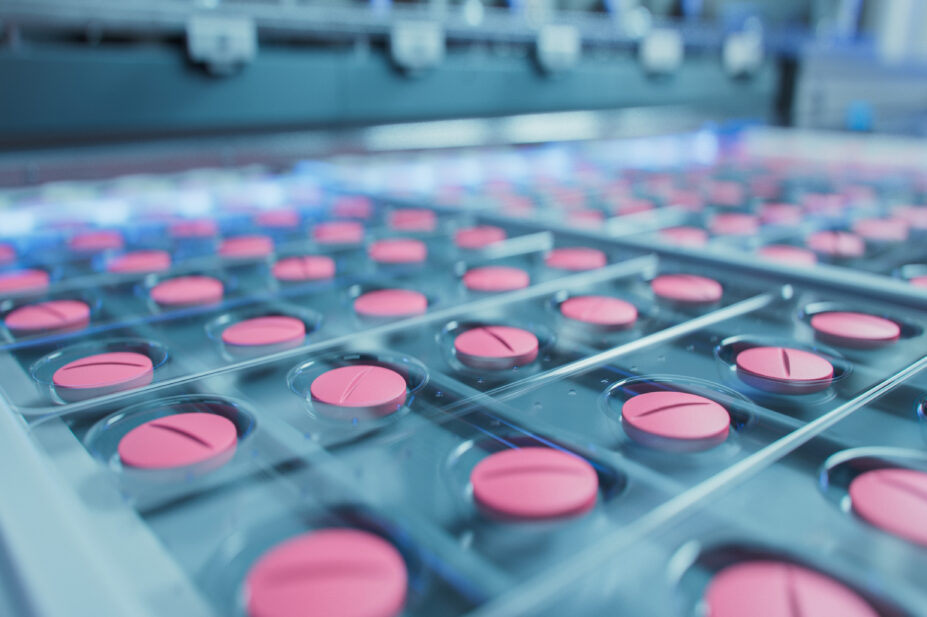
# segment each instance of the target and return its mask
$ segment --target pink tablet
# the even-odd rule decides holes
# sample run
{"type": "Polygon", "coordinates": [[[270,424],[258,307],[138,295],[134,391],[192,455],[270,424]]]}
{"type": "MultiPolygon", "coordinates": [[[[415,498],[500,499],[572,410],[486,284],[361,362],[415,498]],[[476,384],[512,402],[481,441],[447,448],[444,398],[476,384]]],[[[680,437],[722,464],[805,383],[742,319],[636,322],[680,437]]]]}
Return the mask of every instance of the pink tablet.
{"type": "Polygon", "coordinates": [[[471,269],[463,276],[464,285],[471,291],[488,292],[502,292],[525,288],[531,283],[528,273],[518,268],[503,266],[485,266],[471,269]]]}
{"type": "Polygon", "coordinates": [[[501,370],[527,364],[535,360],[539,349],[538,339],[533,333],[519,328],[504,326],[484,326],[470,329],[458,335],[454,342],[456,356],[460,362],[468,366],[479,369],[501,370]]]}
{"type": "Polygon", "coordinates": [[[34,293],[45,291],[49,287],[50,281],[50,276],[46,271],[37,269],[24,269],[4,273],[0,273],[0,295],[14,295],[34,293]]]}
{"type": "Polygon", "coordinates": [[[118,453],[123,464],[132,467],[147,469],[168,469],[203,463],[209,461],[226,462],[234,452],[237,444],[237,429],[232,421],[218,414],[196,412],[172,415],[148,421],[128,432],[119,442],[118,453]]]}
{"type": "Polygon", "coordinates": [[[781,183],[780,179],[774,176],[762,176],[752,178],[749,183],[749,191],[752,197],[769,200],[778,198],[781,192],[781,183]]]}
{"type": "Polygon", "coordinates": [[[704,209],[704,201],[702,197],[695,192],[679,189],[670,191],[666,193],[666,204],[671,207],[675,207],[692,212],[697,212],[704,209]]]}
{"type": "Polygon", "coordinates": [[[176,239],[196,239],[209,238],[218,235],[219,231],[217,223],[213,219],[200,218],[198,219],[187,219],[178,221],[172,224],[169,231],[170,235],[176,239]]]}
{"type": "Polygon", "coordinates": [[[731,181],[714,181],[709,188],[709,201],[716,205],[724,207],[735,207],[741,205],[745,200],[745,188],[742,184],[731,181]]]}
{"type": "Polygon", "coordinates": [[[701,247],[706,245],[709,237],[707,231],[700,228],[685,226],[678,226],[662,229],[659,233],[661,239],[667,242],[678,246],[701,247]]]}
{"type": "Polygon", "coordinates": [[[410,208],[393,210],[389,215],[388,222],[391,229],[402,231],[411,231],[422,232],[433,231],[437,226],[437,217],[434,211],[426,209],[410,208]]]}
{"type": "Polygon", "coordinates": [[[426,244],[418,240],[403,238],[392,238],[377,241],[371,244],[368,249],[368,255],[373,261],[384,264],[411,264],[424,262],[427,256],[427,249],[426,244]]]}
{"type": "Polygon", "coordinates": [[[927,288],[927,275],[919,275],[921,276],[916,276],[909,279],[909,283],[915,286],[927,288]]]}
{"type": "Polygon", "coordinates": [[[275,230],[282,230],[295,229],[300,226],[301,220],[299,211],[291,208],[280,208],[261,212],[255,218],[255,223],[260,226],[275,230]]]}
{"type": "Polygon", "coordinates": [[[390,544],[378,536],[362,531],[343,528],[328,528],[301,534],[277,545],[263,554],[250,569],[245,579],[244,592],[248,617],[397,617],[402,611],[405,603],[408,581],[407,569],[400,553],[390,544]]]}
{"type": "Polygon", "coordinates": [[[781,244],[775,244],[762,247],[757,250],[758,254],[765,259],[789,265],[798,266],[798,265],[809,266],[813,265],[817,263],[817,256],[813,251],[796,246],[781,244]]]}
{"type": "Polygon", "coordinates": [[[545,258],[545,263],[548,267],[570,271],[582,271],[595,269],[603,267],[607,264],[607,255],[602,251],[597,249],[586,247],[569,247],[567,248],[560,248],[552,250],[545,258]]]}
{"type": "Polygon", "coordinates": [[[157,250],[143,250],[123,254],[110,261],[107,266],[108,271],[115,273],[142,273],[159,272],[169,269],[171,264],[171,259],[170,254],[165,251],[157,250]]]}
{"type": "Polygon", "coordinates": [[[368,417],[381,417],[396,412],[407,400],[407,383],[405,378],[396,371],[382,366],[357,364],[341,367],[329,370],[317,377],[310,386],[310,394],[315,408],[325,415],[341,419],[361,416],[368,417]]]}
{"type": "Polygon", "coordinates": [[[900,206],[894,210],[895,217],[907,222],[910,227],[915,229],[922,230],[927,229],[927,207],[923,206],[900,206]]]}
{"type": "Polygon", "coordinates": [[[344,196],[336,199],[333,204],[332,209],[332,216],[336,218],[343,218],[366,219],[370,218],[373,212],[373,205],[370,199],[365,196],[344,196]]]}
{"type": "Polygon", "coordinates": [[[327,256],[315,255],[305,255],[285,258],[276,262],[272,268],[272,274],[277,280],[287,282],[299,282],[330,279],[334,277],[336,267],[333,259],[327,256]]]}
{"type": "Polygon", "coordinates": [[[833,365],[826,359],[816,354],[804,350],[781,347],[753,347],[740,352],[735,359],[738,376],[746,383],[760,389],[773,392],[789,394],[799,394],[820,391],[830,386],[834,373],[833,365]]]}
{"type": "Polygon", "coordinates": [[[877,617],[878,613],[858,594],[843,584],[823,574],[798,565],[786,562],[760,560],[743,562],[724,568],[711,579],[704,596],[706,614],[715,617],[877,617]]]}
{"type": "Polygon", "coordinates": [[[584,513],[593,508],[596,503],[598,494],[598,477],[593,467],[582,458],[553,448],[529,447],[501,451],[487,457],[475,466],[471,473],[471,482],[476,503],[491,514],[506,518],[523,519],[545,519],[574,516],[584,513]]]}
{"type": "Polygon", "coordinates": [[[597,227],[603,224],[606,218],[604,213],[600,210],[588,209],[577,210],[569,211],[565,218],[567,223],[577,227],[592,228],[597,227]]]}
{"type": "Polygon", "coordinates": [[[304,340],[306,333],[306,327],[302,320],[289,316],[276,315],[252,318],[244,320],[225,328],[220,336],[225,345],[246,347],[287,345],[298,345],[304,340]]]}
{"type": "Polygon", "coordinates": [[[838,258],[854,258],[863,256],[865,252],[865,241],[859,236],[852,233],[837,231],[822,231],[811,234],[806,241],[808,247],[819,253],[838,258]]]}
{"type": "Polygon", "coordinates": [[[53,373],[52,380],[56,391],[63,400],[76,401],[148,385],[153,380],[153,363],[147,355],[133,352],[108,352],[89,356],[67,363],[53,373]]]}
{"type": "Polygon", "coordinates": [[[726,213],[715,216],[711,221],[710,228],[713,233],[720,235],[751,236],[756,234],[759,229],[759,219],[754,215],[739,213],[726,213]]]}
{"type": "Polygon", "coordinates": [[[721,284],[710,278],[687,274],[669,274],[658,276],[651,281],[651,289],[657,297],[668,301],[693,305],[712,304],[720,301],[723,291],[721,284]]]}
{"type": "Polygon", "coordinates": [[[215,304],[222,300],[224,292],[223,282],[211,277],[195,275],[174,278],[164,281],[154,286],[150,293],[152,299],[161,306],[178,307],[215,304]]]}
{"type": "Polygon", "coordinates": [[[113,230],[100,230],[81,233],[72,237],[69,243],[69,247],[72,251],[85,253],[109,250],[118,250],[123,248],[124,244],[124,238],[120,232],[113,230]]]}
{"type": "Polygon", "coordinates": [[[497,197],[501,204],[500,211],[508,216],[519,217],[526,217],[531,216],[535,208],[534,202],[529,198],[519,195],[506,195],[497,197]]]}
{"type": "Polygon", "coordinates": [[[320,223],[313,228],[312,234],[315,241],[322,244],[358,244],[363,241],[364,233],[364,228],[362,224],[354,221],[332,221],[330,222],[320,223]]]}
{"type": "Polygon", "coordinates": [[[763,205],[760,211],[761,220],[765,223],[777,225],[797,225],[801,223],[803,219],[803,214],[802,210],[799,206],[791,204],[775,203],[763,205]]]}
{"type": "Polygon", "coordinates": [[[419,292],[405,289],[383,289],[367,292],[357,297],[354,301],[354,309],[358,314],[366,317],[383,318],[394,318],[405,317],[422,314],[426,312],[428,305],[427,297],[419,292]]]}
{"type": "Polygon", "coordinates": [[[884,468],[863,473],[856,477],[849,486],[849,494],[854,512],[872,525],[927,548],[927,527],[924,523],[927,512],[927,472],[897,468],[884,468]]]}
{"type": "Polygon", "coordinates": [[[872,219],[862,219],[855,222],[852,228],[853,232],[864,239],[876,242],[891,243],[903,242],[908,239],[909,231],[909,225],[905,220],[898,218],[880,219],[874,218],[872,219]]]}
{"type": "Polygon", "coordinates": [[[648,199],[632,198],[626,198],[619,201],[614,207],[613,212],[618,215],[622,216],[651,211],[655,209],[654,202],[648,199]]]}
{"type": "Polygon", "coordinates": [[[681,452],[689,452],[705,450],[724,442],[729,433],[730,418],[726,409],[715,401],[697,395],[681,392],[654,391],[634,396],[624,403],[620,412],[624,429],[631,439],[653,448],[681,452]]]}
{"type": "Polygon", "coordinates": [[[245,235],[226,239],[220,245],[218,252],[221,257],[228,259],[259,259],[267,257],[273,253],[274,248],[273,241],[270,237],[261,235],[245,235]]]}
{"type": "Polygon", "coordinates": [[[587,200],[585,191],[580,188],[553,185],[549,187],[550,197],[554,203],[553,204],[556,208],[564,210],[579,210],[585,207],[587,200]]]}
{"type": "Polygon", "coordinates": [[[606,330],[617,330],[629,328],[636,322],[638,315],[637,308],[632,304],[614,297],[594,295],[571,297],[560,304],[560,310],[563,316],[571,320],[593,327],[606,330]]]}
{"type": "Polygon", "coordinates": [[[33,334],[45,331],[65,331],[78,330],[87,326],[90,321],[90,308],[86,303],[76,300],[53,300],[44,302],[22,306],[10,312],[4,320],[6,327],[16,334],[33,334]]]}
{"type": "Polygon", "coordinates": [[[15,248],[11,244],[5,243],[0,243],[0,265],[7,265],[14,262],[17,256],[15,248]]]}
{"type": "Polygon", "coordinates": [[[466,249],[481,249],[498,242],[505,240],[507,236],[506,231],[498,227],[485,225],[460,229],[454,235],[454,242],[459,248],[466,249]]]}
{"type": "Polygon", "coordinates": [[[817,336],[826,342],[850,347],[867,348],[879,347],[894,342],[900,338],[901,329],[898,324],[890,320],[873,315],[853,312],[835,311],[815,314],[810,321],[812,327],[815,331],[817,336]]]}
{"type": "Polygon", "coordinates": [[[807,194],[803,199],[803,205],[806,211],[820,215],[837,217],[843,214],[843,211],[846,206],[846,196],[835,193],[826,193],[824,194],[807,194]]]}

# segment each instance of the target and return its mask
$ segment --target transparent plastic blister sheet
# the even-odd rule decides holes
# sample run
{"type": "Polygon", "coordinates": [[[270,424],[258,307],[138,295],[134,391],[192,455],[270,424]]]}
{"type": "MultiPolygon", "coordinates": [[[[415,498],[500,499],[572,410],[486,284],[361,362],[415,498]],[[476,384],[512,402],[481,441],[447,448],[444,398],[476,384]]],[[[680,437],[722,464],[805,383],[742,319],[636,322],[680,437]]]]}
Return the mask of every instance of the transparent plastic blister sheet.
{"type": "MultiPolygon", "coordinates": [[[[93,463],[93,482],[112,486],[216,615],[248,615],[254,596],[253,571],[276,547],[334,529],[364,532],[397,551],[405,572],[404,615],[617,614],[702,616],[706,584],[725,566],[748,559],[778,559],[827,573],[856,590],[883,617],[918,616],[923,550],[866,525],[847,504],[847,485],[859,473],[892,465],[925,470],[924,312],[853,290],[832,291],[739,264],[692,258],[646,246],[670,225],[708,229],[707,255],[793,242],[820,230],[820,220],[762,225],[747,237],[754,220],[720,215],[756,215],[773,198],[739,197],[763,172],[736,166],[710,172],[703,166],[665,176],[648,171],[609,186],[593,174],[552,181],[537,178],[444,194],[451,204],[310,190],[292,178],[266,176],[203,187],[194,179],[173,179],[217,200],[215,217],[124,224],[118,248],[106,234],[83,242],[105,245],[91,256],[74,254],[74,241],[93,229],[66,226],[17,240],[16,250],[51,275],[49,288],[8,295],[0,305],[4,321],[20,307],[52,300],[80,300],[90,311],[80,327],[28,333],[0,325],[0,388],[53,461],[57,452],[42,428],[63,424],[93,463]],[[563,510],[526,516],[490,485],[519,469],[482,474],[488,463],[526,452],[554,458],[528,472],[582,476],[592,488],[563,510]],[[865,342],[812,327],[814,316],[850,312],[879,317],[897,325],[897,336],[865,342]],[[119,256],[139,249],[168,251],[173,263],[157,272],[115,273],[106,270],[119,256]],[[82,383],[60,375],[88,369],[87,359],[122,366],[129,376],[116,383],[82,383]],[[711,422],[684,436],[643,417],[688,419],[710,410],[711,422]],[[752,369],[744,353],[771,349],[774,369],[752,369]],[[210,278],[180,286],[180,297],[163,294],[164,284],[190,276],[210,278]],[[829,371],[804,377],[799,362],[809,357],[829,371]],[[636,417],[635,404],[671,395],[636,417]],[[257,321],[262,327],[229,333],[236,325],[257,321]]],[[[892,209],[861,190],[840,228],[814,182],[784,180],[780,197],[821,209],[832,230],[851,229],[856,220],[892,209]]],[[[904,255],[881,244],[858,263],[845,259],[837,265],[893,275],[904,255]]],[[[288,573],[285,585],[317,571],[317,565],[288,573]]],[[[87,509],[98,507],[84,486],[87,509]]]]}

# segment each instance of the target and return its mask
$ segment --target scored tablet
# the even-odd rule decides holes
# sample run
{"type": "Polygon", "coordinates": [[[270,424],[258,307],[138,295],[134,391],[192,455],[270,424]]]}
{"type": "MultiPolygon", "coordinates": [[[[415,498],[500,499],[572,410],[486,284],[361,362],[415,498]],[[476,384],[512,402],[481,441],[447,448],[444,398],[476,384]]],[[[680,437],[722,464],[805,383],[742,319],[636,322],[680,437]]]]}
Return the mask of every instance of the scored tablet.
{"type": "Polygon", "coordinates": [[[470,474],[474,500],[489,513],[506,518],[523,519],[543,519],[575,516],[588,511],[596,505],[598,494],[598,477],[593,467],[582,458],[553,448],[537,447],[528,447],[501,451],[487,457],[475,466],[470,474]]]}

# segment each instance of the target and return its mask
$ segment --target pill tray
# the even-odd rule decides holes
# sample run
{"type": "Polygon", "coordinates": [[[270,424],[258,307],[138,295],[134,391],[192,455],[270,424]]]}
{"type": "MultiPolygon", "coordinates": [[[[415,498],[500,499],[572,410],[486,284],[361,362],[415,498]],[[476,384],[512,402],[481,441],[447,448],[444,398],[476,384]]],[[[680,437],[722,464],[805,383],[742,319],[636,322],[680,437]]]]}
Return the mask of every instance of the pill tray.
{"type": "MultiPolygon", "coordinates": [[[[385,588],[370,615],[727,615],[705,598],[723,569],[760,558],[818,571],[848,588],[880,617],[927,616],[923,574],[927,549],[866,522],[849,504],[847,483],[864,470],[887,467],[927,470],[924,364],[927,257],[919,246],[927,218],[925,170],[869,160],[813,161],[790,150],[756,151],[757,136],[702,133],[646,140],[341,157],[274,170],[249,168],[113,179],[7,191],[6,233],[0,245],[0,384],[4,408],[0,459],[10,471],[0,512],[17,576],[13,585],[38,614],[213,615],[268,617],[258,606],[255,567],[284,543],[335,528],[359,531],[396,551],[404,569],[401,609],[389,608],[385,588]],[[578,512],[533,517],[516,514],[518,481],[491,506],[474,485],[474,468],[495,456],[536,451],[556,455],[548,474],[563,460],[583,467],[598,487],[578,512]],[[730,421],[722,434],[680,437],[666,424],[631,426],[629,400],[653,393],[685,393],[685,405],[719,405],[730,421]],[[812,326],[814,316],[842,312],[881,317],[890,324],[858,321],[830,335],[812,326]],[[741,353],[767,347],[782,364],[752,368],[741,353]],[[831,374],[802,380],[804,353],[825,360],[831,374]],[[88,314],[65,327],[65,307],[39,302],[82,302],[88,314]],[[195,278],[167,302],[157,286],[191,276],[195,278]],[[563,311],[565,301],[596,296],[574,314],[563,311]],[[768,246],[786,246],[791,262],[769,258],[768,246]],[[9,318],[24,307],[42,327],[9,318]],[[648,160],[658,144],[666,160],[648,160]],[[151,449],[140,435],[156,433],[151,449]]],[[[319,573],[307,565],[282,583],[299,598],[319,573]]],[[[332,584],[362,595],[370,590],[335,561],[332,584]]]]}

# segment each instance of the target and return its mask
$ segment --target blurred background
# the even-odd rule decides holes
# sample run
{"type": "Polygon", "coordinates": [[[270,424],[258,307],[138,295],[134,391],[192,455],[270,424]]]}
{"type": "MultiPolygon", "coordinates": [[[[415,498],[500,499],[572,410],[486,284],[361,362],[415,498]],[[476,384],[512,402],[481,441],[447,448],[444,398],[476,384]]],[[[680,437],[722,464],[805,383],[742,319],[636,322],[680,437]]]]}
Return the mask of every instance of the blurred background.
{"type": "Polygon", "coordinates": [[[569,110],[663,109],[650,120],[658,124],[680,117],[755,122],[789,126],[923,135],[927,128],[927,1],[917,0],[436,0],[425,1],[355,0],[1,0],[0,5],[0,148],[7,152],[84,144],[281,132],[451,118],[470,118],[569,110]]]}

